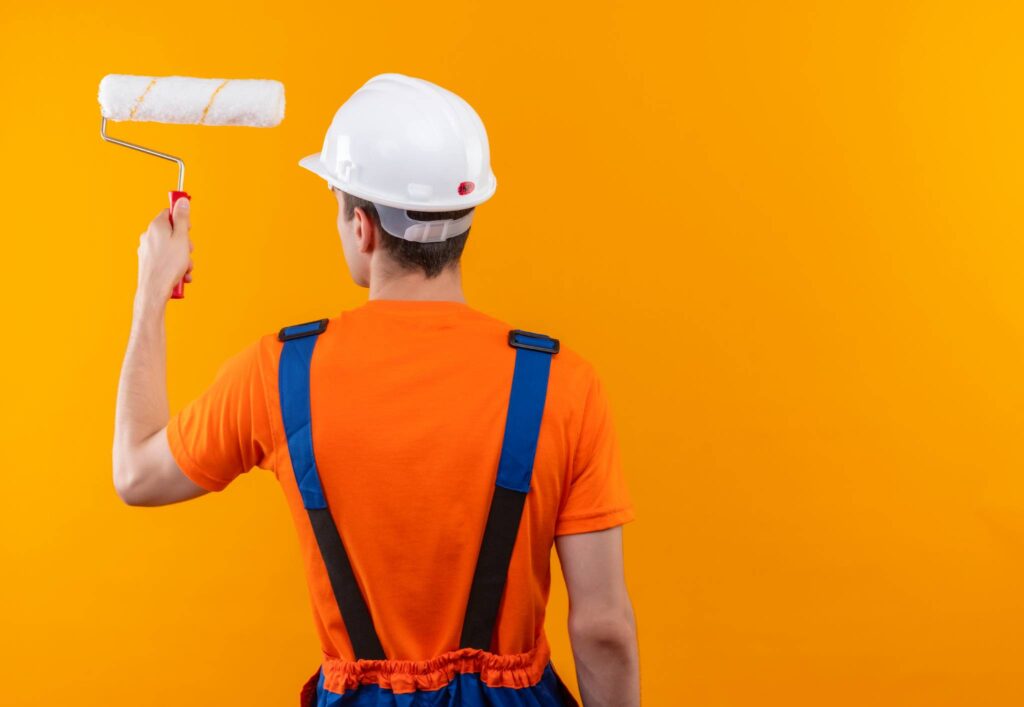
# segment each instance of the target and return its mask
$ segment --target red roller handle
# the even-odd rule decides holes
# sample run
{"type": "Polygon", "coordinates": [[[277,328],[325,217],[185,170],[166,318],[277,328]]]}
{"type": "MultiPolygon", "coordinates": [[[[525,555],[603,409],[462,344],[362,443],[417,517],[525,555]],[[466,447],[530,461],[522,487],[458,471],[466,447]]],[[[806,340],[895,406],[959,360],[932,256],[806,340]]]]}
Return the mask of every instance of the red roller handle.
{"type": "MultiPolygon", "coordinates": [[[[169,219],[173,228],[173,215],[174,207],[177,201],[182,198],[191,200],[190,195],[183,191],[169,191],[170,208],[169,219]]],[[[184,292],[185,282],[184,277],[177,283],[176,283],[171,295],[171,299],[184,299],[184,292]]]]}

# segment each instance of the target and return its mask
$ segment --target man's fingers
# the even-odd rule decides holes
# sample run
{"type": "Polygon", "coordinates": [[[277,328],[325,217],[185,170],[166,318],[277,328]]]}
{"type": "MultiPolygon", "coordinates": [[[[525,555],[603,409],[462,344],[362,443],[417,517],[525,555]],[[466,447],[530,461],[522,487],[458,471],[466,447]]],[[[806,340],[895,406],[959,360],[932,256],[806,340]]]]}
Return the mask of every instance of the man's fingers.
{"type": "Polygon", "coordinates": [[[169,235],[171,230],[171,228],[168,220],[169,214],[169,210],[165,208],[161,210],[151,222],[146,233],[159,233],[169,235]]]}
{"type": "Polygon", "coordinates": [[[190,227],[190,217],[189,215],[190,199],[182,197],[175,202],[173,211],[174,225],[174,233],[179,233],[188,234],[190,227]]]}

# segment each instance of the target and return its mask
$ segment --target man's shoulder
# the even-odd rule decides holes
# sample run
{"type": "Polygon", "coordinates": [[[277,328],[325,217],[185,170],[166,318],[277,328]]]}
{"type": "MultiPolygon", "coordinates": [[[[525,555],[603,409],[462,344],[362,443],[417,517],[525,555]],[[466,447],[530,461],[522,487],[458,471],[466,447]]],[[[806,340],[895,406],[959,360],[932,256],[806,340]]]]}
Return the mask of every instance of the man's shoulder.
{"type": "Polygon", "coordinates": [[[559,341],[559,349],[552,359],[552,375],[567,375],[574,378],[587,379],[595,374],[592,364],[574,348],[574,342],[566,340],[564,332],[559,331],[557,327],[532,321],[527,317],[512,323],[482,312],[477,312],[480,316],[483,325],[493,329],[496,341],[503,346],[509,346],[509,332],[516,330],[548,337],[559,341]]]}
{"type": "MultiPolygon", "coordinates": [[[[495,347],[511,349],[508,342],[509,332],[516,330],[535,333],[559,340],[559,350],[552,360],[552,376],[575,384],[589,385],[590,380],[596,376],[594,366],[554,327],[530,321],[528,316],[514,323],[478,309],[467,308],[467,315],[464,321],[483,336],[493,340],[495,347]]],[[[261,336],[251,347],[252,354],[266,363],[273,363],[278,360],[283,343],[282,334],[286,335],[290,332],[315,334],[321,333],[331,336],[340,334],[348,318],[358,313],[360,309],[354,308],[330,317],[305,321],[298,319],[293,323],[284,325],[278,330],[261,336]]]]}

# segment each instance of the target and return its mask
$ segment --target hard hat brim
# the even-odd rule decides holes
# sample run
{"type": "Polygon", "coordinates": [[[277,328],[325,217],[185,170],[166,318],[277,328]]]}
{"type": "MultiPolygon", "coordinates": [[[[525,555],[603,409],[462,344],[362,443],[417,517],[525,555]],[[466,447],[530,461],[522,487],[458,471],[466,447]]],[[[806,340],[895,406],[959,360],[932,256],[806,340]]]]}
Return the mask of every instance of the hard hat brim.
{"type": "Polygon", "coordinates": [[[339,182],[327,169],[320,158],[322,153],[318,152],[300,159],[298,165],[320,177],[336,188],[352,195],[375,203],[402,209],[428,212],[455,211],[474,207],[489,199],[495,193],[497,181],[492,175],[490,185],[477,185],[477,189],[470,195],[460,197],[458,201],[444,202],[416,202],[412,201],[400,202],[382,195],[369,192],[350,184],[345,185],[339,182]]]}

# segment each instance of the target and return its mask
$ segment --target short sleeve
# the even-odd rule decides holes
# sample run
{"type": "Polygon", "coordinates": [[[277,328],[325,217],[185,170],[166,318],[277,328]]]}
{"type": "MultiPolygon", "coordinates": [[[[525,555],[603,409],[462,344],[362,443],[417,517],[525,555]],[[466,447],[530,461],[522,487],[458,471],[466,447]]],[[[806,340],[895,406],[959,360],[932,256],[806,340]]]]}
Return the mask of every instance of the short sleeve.
{"type": "Polygon", "coordinates": [[[578,443],[572,463],[570,484],[556,523],[555,536],[598,531],[621,525],[634,519],[634,511],[622,469],[618,445],[608,402],[599,378],[593,375],[585,400],[578,443]]]}
{"type": "Polygon", "coordinates": [[[272,438],[267,404],[260,367],[260,341],[228,360],[220,369],[211,386],[200,396],[170,418],[167,428],[167,437],[172,454],[183,473],[199,486],[210,491],[220,491],[239,475],[262,463],[272,450],[272,438]]]}

